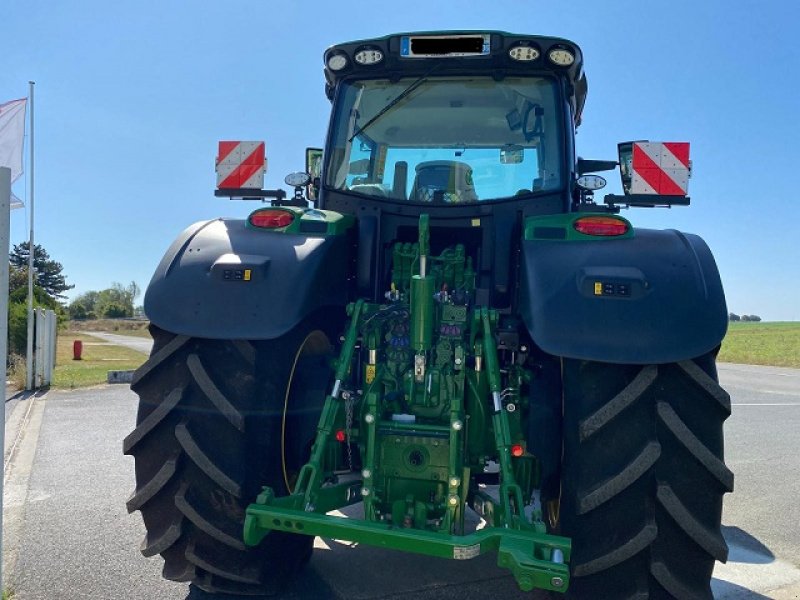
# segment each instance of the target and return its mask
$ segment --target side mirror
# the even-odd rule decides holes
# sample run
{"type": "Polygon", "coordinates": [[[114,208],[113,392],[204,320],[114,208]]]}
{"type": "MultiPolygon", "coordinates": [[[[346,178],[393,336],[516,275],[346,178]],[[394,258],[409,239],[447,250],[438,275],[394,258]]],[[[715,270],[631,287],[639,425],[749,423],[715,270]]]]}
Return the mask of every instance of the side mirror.
{"type": "Polygon", "coordinates": [[[321,181],[321,174],[323,150],[318,148],[306,148],[305,161],[305,171],[309,176],[310,180],[306,186],[306,196],[308,200],[317,203],[321,181]]]}
{"type": "Polygon", "coordinates": [[[633,142],[618,143],[618,153],[622,186],[624,195],[629,195],[631,186],[632,174],[632,164],[633,142]]]}
{"type": "Polygon", "coordinates": [[[614,161],[594,160],[589,160],[581,158],[578,158],[577,163],[577,172],[578,176],[598,171],[605,171],[614,170],[618,163],[614,161]]]}

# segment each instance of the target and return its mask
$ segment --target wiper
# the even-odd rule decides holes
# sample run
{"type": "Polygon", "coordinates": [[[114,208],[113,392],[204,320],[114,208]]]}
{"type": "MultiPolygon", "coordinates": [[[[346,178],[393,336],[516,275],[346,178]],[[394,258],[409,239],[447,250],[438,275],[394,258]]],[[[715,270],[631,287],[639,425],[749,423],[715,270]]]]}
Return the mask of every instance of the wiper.
{"type": "Polygon", "coordinates": [[[407,97],[425,82],[426,82],[431,73],[440,65],[436,64],[424,74],[414,81],[397,96],[362,126],[358,128],[348,140],[348,143],[351,143],[355,137],[362,133],[374,123],[388,112],[401,101],[407,97]]]}

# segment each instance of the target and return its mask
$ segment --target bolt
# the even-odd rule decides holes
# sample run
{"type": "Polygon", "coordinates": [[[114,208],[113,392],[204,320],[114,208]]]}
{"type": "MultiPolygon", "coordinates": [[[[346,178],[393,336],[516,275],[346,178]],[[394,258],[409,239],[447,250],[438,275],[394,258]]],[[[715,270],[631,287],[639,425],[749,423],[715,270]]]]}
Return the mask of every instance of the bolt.
{"type": "Polygon", "coordinates": [[[460,420],[456,420],[452,422],[452,426],[453,430],[458,431],[459,431],[463,428],[463,424],[460,420]]]}
{"type": "Polygon", "coordinates": [[[373,414],[369,413],[365,415],[364,419],[366,423],[370,424],[374,422],[375,418],[373,414]]]}
{"type": "Polygon", "coordinates": [[[563,578],[555,576],[557,577],[551,577],[551,585],[554,587],[561,587],[565,584],[563,578]]]}
{"type": "Polygon", "coordinates": [[[371,477],[371,471],[368,469],[363,469],[362,472],[362,477],[365,479],[367,479],[371,477]]]}
{"type": "Polygon", "coordinates": [[[506,407],[507,411],[510,413],[511,413],[515,412],[516,408],[515,404],[513,403],[508,403],[506,407]]]}
{"type": "Polygon", "coordinates": [[[365,497],[369,495],[370,494],[370,490],[367,488],[365,487],[361,489],[361,495],[365,497]]]}
{"type": "Polygon", "coordinates": [[[528,350],[527,346],[523,345],[520,347],[520,351],[524,353],[528,351],[528,350]]]}
{"type": "Polygon", "coordinates": [[[452,487],[458,487],[460,483],[460,479],[457,477],[452,477],[449,482],[452,487]]]}

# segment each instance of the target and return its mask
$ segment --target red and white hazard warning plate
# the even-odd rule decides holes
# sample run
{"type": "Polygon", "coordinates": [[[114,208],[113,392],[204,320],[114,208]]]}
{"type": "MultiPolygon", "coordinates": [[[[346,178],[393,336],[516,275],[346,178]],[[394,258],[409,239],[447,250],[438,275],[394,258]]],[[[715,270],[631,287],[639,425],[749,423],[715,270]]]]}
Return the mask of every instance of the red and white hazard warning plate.
{"type": "Polygon", "coordinates": [[[690,176],[689,143],[681,142],[635,142],[633,146],[633,150],[631,168],[632,174],[630,194],[652,194],[682,196],[688,195],[688,181],[690,176]]]}
{"type": "Polygon", "coordinates": [[[218,153],[216,160],[217,188],[222,189],[234,188],[255,189],[262,189],[264,176],[266,168],[265,143],[252,141],[220,141],[218,153]]]}

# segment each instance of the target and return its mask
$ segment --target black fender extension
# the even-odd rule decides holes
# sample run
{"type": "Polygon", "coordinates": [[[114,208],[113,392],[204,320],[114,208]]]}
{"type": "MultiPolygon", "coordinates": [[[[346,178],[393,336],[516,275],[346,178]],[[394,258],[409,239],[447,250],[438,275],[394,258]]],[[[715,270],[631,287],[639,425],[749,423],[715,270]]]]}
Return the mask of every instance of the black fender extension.
{"type": "Polygon", "coordinates": [[[348,299],[348,271],[350,264],[349,238],[345,235],[317,237],[260,230],[246,226],[246,221],[237,219],[217,219],[193,224],[184,230],[172,244],[158,266],[146,291],[144,302],[145,313],[152,323],[163,329],[179,334],[212,339],[274,339],[286,333],[308,316],[321,309],[345,307],[348,299]]]}
{"type": "Polygon", "coordinates": [[[700,237],[673,230],[636,229],[634,237],[620,240],[602,239],[594,241],[527,240],[523,242],[521,277],[521,315],[534,342],[548,354],[576,359],[629,364],[667,363],[697,357],[718,348],[727,330],[728,314],[718,269],[709,248],[700,237]]]}

